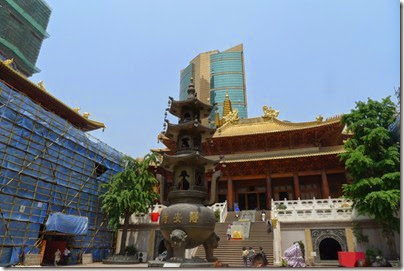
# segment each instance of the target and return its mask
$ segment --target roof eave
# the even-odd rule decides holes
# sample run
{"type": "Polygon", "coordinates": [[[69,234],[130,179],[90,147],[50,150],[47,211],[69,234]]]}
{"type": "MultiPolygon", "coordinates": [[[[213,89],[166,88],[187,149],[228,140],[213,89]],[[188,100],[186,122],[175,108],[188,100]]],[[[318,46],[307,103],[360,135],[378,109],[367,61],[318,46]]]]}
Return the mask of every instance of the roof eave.
{"type": "Polygon", "coordinates": [[[27,96],[36,103],[39,104],[47,110],[52,112],[71,123],[72,125],[81,130],[86,132],[106,127],[104,123],[88,119],[84,117],[64,103],[46,91],[44,91],[37,85],[7,65],[0,61],[0,80],[4,81],[9,86],[15,90],[27,96]]]}

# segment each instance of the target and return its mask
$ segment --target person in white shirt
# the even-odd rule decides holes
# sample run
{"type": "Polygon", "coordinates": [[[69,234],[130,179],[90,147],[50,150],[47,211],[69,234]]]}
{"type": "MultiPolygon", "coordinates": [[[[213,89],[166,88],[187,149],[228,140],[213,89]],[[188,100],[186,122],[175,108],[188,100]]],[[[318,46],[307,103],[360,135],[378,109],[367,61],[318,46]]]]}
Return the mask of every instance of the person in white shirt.
{"type": "Polygon", "coordinates": [[[61,257],[61,252],[58,248],[56,252],[55,251],[54,265],[57,266],[60,261],[61,257]]]}

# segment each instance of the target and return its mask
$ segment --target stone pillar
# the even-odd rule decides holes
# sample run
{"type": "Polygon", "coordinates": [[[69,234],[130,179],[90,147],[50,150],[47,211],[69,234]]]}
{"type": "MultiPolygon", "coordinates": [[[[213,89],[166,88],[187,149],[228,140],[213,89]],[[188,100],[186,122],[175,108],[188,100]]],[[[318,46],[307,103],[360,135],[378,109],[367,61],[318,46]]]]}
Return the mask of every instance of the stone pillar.
{"type": "Polygon", "coordinates": [[[231,177],[229,177],[227,181],[227,198],[228,208],[229,210],[233,210],[234,205],[233,194],[233,181],[231,177]]]}
{"type": "Polygon", "coordinates": [[[283,254],[282,256],[281,239],[281,232],[280,223],[278,219],[276,227],[273,227],[274,241],[273,245],[274,253],[274,265],[277,266],[281,266],[282,262],[281,258],[282,258],[283,254]]]}
{"type": "Polygon", "coordinates": [[[151,229],[150,232],[148,248],[148,258],[147,260],[151,259],[152,261],[154,258],[154,252],[155,246],[154,248],[155,242],[155,229],[151,229]]]}
{"type": "Polygon", "coordinates": [[[311,232],[309,228],[306,228],[305,231],[306,247],[305,256],[306,260],[306,264],[311,265],[313,265],[314,261],[314,259],[311,254],[312,254],[313,250],[312,243],[311,232]]]}
{"type": "Polygon", "coordinates": [[[327,177],[325,170],[322,170],[321,176],[322,178],[322,198],[326,199],[327,198],[328,198],[330,194],[329,191],[329,187],[327,177]]]}
{"type": "Polygon", "coordinates": [[[299,180],[298,174],[296,173],[295,172],[293,176],[294,184],[294,190],[295,200],[299,200],[297,199],[301,197],[301,196],[299,180]]]}
{"type": "Polygon", "coordinates": [[[353,237],[353,233],[352,228],[346,228],[345,231],[346,231],[347,247],[349,252],[353,252],[355,251],[353,237]]]}
{"type": "Polygon", "coordinates": [[[268,209],[271,210],[271,206],[272,192],[272,184],[270,175],[268,174],[266,178],[266,204],[268,209]]]}

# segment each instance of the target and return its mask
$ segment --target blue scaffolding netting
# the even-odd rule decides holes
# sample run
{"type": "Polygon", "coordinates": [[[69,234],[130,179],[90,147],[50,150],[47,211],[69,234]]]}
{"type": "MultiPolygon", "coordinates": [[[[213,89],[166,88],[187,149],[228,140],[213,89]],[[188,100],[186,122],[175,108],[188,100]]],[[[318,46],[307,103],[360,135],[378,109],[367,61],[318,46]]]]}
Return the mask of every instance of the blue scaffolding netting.
{"type": "Polygon", "coordinates": [[[120,163],[123,154],[76,128],[67,121],[41,107],[26,96],[0,81],[0,238],[0,266],[19,263],[19,256],[23,253],[39,253],[40,241],[46,228],[44,226],[50,215],[60,212],[66,215],[85,217],[88,221],[86,234],[74,236],[74,243],[72,247],[72,261],[76,262],[82,253],[92,253],[95,261],[101,260],[111,248],[113,243],[113,234],[107,227],[107,222],[102,216],[100,194],[105,192],[101,185],[108,182],[114,174],[122,170],[120,163]]]}

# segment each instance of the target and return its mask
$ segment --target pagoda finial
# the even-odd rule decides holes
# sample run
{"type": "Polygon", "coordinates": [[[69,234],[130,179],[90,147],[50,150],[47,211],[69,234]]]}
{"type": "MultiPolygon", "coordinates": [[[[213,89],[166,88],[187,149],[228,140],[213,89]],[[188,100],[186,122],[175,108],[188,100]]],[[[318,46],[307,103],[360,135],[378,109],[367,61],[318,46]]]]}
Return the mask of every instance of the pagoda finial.
{"type": "Polygon", "coordinates": [[[188,87],[188,95],[187,99],[192,99],[196,98],[196,95],[194,86],[193,77],[190,78],[190,83],[188,87]]]}

